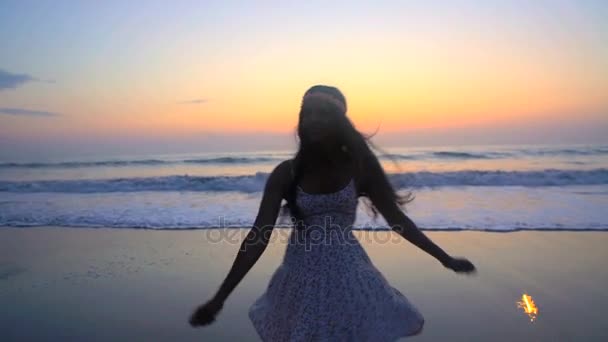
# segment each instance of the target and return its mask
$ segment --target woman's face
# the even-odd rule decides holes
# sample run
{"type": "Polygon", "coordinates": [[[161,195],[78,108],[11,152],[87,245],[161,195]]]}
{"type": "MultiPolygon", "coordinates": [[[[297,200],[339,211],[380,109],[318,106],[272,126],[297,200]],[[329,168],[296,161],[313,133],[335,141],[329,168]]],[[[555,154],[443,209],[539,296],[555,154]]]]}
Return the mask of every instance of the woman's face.
{"type": "Polygon", "coordinates": [[[300,125],[300,132],[306,141],[316,143],[329,141],[333,137],[339,132],[340,116],[345,115],[339,111],[344,107],[340,101],[330,95],[322,93],[312,93],[305,96],[302,106],[299,125],[300,125]]]}

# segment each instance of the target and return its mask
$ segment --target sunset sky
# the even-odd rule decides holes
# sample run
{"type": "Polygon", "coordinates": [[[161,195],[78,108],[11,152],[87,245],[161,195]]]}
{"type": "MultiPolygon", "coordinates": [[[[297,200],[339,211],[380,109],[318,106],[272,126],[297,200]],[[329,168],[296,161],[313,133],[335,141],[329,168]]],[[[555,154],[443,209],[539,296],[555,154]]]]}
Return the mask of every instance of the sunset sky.
{"type": "Polygon", "coordinates": [[[94,153],[230,150],[283,147],[286,140],[291,143],[301,97],[307,88],[318,83],[338,86],[349,100],[349,115],[360,131],[371,132],[380,126],[379,141],[390,145],[413,144],[587,142],[608,141],[608,1],[308,1],[302,2],[270,1],[5,1],[0,2],[0,157],[62,151],[94,153]]]}

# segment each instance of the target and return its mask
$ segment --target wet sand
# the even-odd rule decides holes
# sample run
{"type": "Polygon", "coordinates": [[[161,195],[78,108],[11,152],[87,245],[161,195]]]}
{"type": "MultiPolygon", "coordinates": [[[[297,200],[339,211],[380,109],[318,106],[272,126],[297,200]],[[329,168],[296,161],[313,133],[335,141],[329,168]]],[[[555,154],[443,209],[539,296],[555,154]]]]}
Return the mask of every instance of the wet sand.
{"type": "MultiPolygon", "coordinates": [[[[0,228],[0,328],[2,341],[47,340],[84,340],[259,341],[258,337],[247,317],[247,309],[264,290],[271,275],[282,259],[288,229],[275,229],[272,244],[226,303],[216,322],[208,327],[193,329],[186,322],[193,308],[210,297],[227,274],[246,229],[225,229],[170,231],[42,227],[38,228],[0,228]]],[[[431,238],[455,256],[466,256],[475,263],[479,271],[476,276],[462,276],[445,269],[433,259],[391,232],[360,232],[356,233],[375,264],[394,287],[404,293],[421,311],[426,321],[423,334],[410,339],[418,341],[607,341],[608,329],[604,323],[608,313],[608,247],[608,232],[545,232],[537,231],[498,233],[464,231],[452,232],[428,232],[431,238]],[[540,310],[534,323],[517,305],[523,293],[530,294],[540,310]]]]}

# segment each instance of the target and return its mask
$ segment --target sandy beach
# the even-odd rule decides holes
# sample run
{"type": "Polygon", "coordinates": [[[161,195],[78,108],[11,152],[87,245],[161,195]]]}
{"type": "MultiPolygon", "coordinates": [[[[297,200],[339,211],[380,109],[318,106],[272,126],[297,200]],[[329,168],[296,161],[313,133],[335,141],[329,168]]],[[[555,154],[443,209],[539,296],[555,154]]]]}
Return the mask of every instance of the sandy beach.
{"type": "MultiPolygon", "coordinates": [[[[263,291],[272,273],[282,260],[288,229],[275,229],[272,244],[229,299],[216,322],[206,328],[194,329],[187,324],[187,318],[194,307],[211,296],[228,271],[246,229],[181,230],[98,229],[42,227],[38,228],[0,228],[0,325],[3,341],[46,340],[86,340],[259,341],[258,337],[247,317],[247,308],[263,291]]],[[[429,236],[453,255],[469,257],[480,270],[476,276],[461,276],[446,270],[434,260],[393,233],[357,231],[357,235],[375,264],[394,287],[399,288],[420,310],[427,320],[423,334],[411,339],[419,341],[507,341],[520,340],[543,341],[605,341],[608,335],[604,322],[608,312],[607,284],[608,234],[604,232],[544,232],[536,231],[497,233],[467,231],[449,232],[428,232],[429,236]],[[540,310],[534,322],[516,305],[524,292],[531,296],[540,310]]]]}

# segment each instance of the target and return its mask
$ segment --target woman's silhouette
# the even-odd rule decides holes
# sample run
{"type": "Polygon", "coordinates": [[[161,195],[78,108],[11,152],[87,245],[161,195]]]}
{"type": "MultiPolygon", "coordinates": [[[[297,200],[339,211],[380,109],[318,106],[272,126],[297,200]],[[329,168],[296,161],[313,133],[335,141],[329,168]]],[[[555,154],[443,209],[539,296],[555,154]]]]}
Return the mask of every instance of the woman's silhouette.
{"type": "Polygon", "coordinates": [[[401,205],[409,201],[411,196],[400,196],[394,190],[377,158],[370,148],[368,139],[356,130],[346,115],[346,100],[338,88],[318,85],[307,90],[302,101],[297,130],[300,142],[299,149],[294,158],[280,163],[269,175],[255,222],[242,245],[226,278],[213,298],[196,309],[189,321],[194,327],[212,323],[229,295],[255,263],[266,248],[273,228],[280,212],[282,200],[286,200],[285,211],[291,215],[294,224],[282,263],[273,275],[266,290],[249,309],[249,316],[260,337],[266,341],[354,340],[387,341],[420,333],[424,324],[424,318],[399,290],[392,287],[375,267],[352,232],[359,197],[367,198],[374,213],[379,212],[394,231],[438,260],[442,265],[456,272],[470,273],[475,271],[473,264],[465,259],[451,257],[425,236],[401,209],[401,205]]]}

